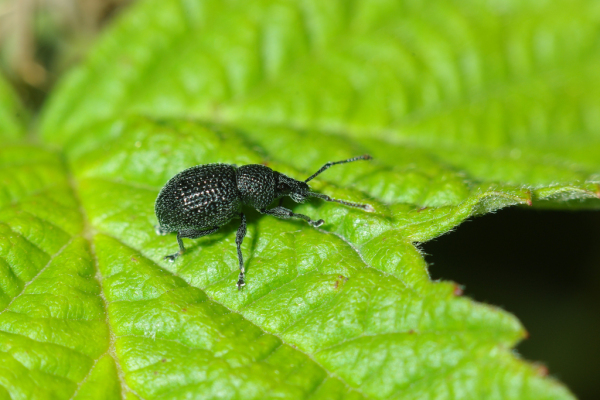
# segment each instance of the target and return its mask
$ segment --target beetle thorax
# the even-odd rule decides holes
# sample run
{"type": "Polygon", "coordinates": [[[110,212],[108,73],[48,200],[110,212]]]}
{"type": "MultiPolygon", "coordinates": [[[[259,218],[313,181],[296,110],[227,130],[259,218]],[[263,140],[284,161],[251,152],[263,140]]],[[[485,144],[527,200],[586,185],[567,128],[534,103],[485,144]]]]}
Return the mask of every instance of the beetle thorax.
{"type": "Polygon", "coordinates": [[[252,164],[239,167],[236,172],[237,178],[237,185],[242,202],[247,205],[259,210],[267,208],[272,203],[275,198],[275,178],[273,170],[263,165],[257,164],[252,164]]]}

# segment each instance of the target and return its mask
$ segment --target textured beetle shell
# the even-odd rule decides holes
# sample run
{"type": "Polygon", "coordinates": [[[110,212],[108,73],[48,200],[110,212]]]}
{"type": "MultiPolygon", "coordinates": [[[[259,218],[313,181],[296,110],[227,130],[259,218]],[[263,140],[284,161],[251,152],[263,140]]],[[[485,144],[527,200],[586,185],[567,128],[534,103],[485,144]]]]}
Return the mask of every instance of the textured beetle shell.
{"type": "Polygon", "coordinates": [[[258,210],[264,209],[270,205],[275,198],[276,176],[273,170],[263,165],[257,164],[251,164],[242,166],[237,169],[237,185],[243,203],[258,210]]]}
{"type": "Polygon", "coordinates": [[[155,210],[161,229],[166,232],[179,231],[189,229],[201,230],[224,225],[240,212],[241,202],[241,197],[237,187],[236,166],[228,164],[208,164],[192,167],[181,172],[170,179],[160,192],[155,203],[155,210]]]}

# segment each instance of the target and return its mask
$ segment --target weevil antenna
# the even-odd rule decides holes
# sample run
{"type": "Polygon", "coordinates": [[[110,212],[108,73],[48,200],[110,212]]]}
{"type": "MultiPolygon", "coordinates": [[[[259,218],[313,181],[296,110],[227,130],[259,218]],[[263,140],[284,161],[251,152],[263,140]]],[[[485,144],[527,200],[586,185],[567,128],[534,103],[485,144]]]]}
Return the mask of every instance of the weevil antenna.
{"type": "MultiPolygon", "coordinates": [[[[334,162],[328,162],[315,173],[305,180],[305,184],[306,183],[310,181],[323,172],[329,168],[334,165],[347,163],[356,161],[361,160],[370,160],[373,158],[369,155],[362,155],[345,160],[334,162]]],[[[332,201],[334,200],[329,200],[332,201]]]]}
{"type": "Polygon", "coordinates": [[[367,204],[363,204],[355,203],[337,199],[334,199],[327,195],[319,193],[312,192],[308,192],[307,196],[318,198],[327,201],[331,202],[335,202],[348,206],[358,208],[360,208],[368,212],[372,212],[375,210],[374,209],[371,205],[367,204]]]}

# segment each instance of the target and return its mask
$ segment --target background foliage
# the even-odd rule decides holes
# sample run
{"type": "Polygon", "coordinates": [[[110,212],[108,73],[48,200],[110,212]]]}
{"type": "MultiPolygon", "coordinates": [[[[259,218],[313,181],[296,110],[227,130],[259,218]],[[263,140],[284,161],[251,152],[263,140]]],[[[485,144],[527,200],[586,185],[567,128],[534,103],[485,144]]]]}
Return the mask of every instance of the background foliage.
{"type": "Polygon", "coordinates": [[[510,349],[527,334],[516,318],[503,311],[460,297],[460,288],[452,282],[432,282],[417,244],[446,233],[469,217],[517,204],[539,207],[599,208],[600,99],[597,94],[599,6],[590,1],[566,2],[352,2],[342,1],[252,2],[148,0],[138,3],[108,30],[84,62],[62,80],[43,109],[33,143],[14,142],[25,133],[25,119],[7,85],[0,86],[0,135],[9,145],[0,149],[3,191],[0,201],[1,304],[0,344],[6,369],[0,372],[1,394],[15,398],[244,398],[572,398],[567,388],[545,376],[545,368],[521,360],[510,349]],[[189,252],[173,265],[162,259],[176,248],[174,237],[155,236],[153,202],[162,184],[183,168],[208,162],[263,163],[296,177],[307,176],[326,161],[369,152],[376,160],[332,169],[313,184],[317,191],[374,205],[374,214],[314,201],[290,208],[327,221],[321,229],[249,213],[249,233],[243,247],[248,267],[246,290],[236,291],[235,220],[215,235],[188,243],[189,252]]]}

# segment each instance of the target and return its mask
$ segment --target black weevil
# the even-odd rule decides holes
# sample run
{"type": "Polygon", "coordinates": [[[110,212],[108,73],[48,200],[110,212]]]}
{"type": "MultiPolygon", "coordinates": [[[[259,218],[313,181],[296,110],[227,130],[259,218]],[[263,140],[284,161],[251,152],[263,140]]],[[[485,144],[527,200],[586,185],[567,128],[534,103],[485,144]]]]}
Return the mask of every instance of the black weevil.
{"type": "Polygon", "coordinates": [[[244,269],[241,245],[246,233],[246,219],[241,209],[243,205],[251,206],[261,213],[285,219],[296,218],[306,220],[312,227],[318,227],[323,224],[323,220],[313,221],[306,215],[294,213],[280,205],[270,209],[266,208],[275,200],[287,196],[297,203],[301,203],[308,197],[314,197],[343,204],[348,206],[360,208],[370,212],[374,210],[371,206],[333,199],[326,195],[309,191],[308,182],[333,165],[347,163],[359,160],[370,160],[372,156],[364,155],[345,160],[327,163],[315,173],[303,182],[293,179],[266,166],[258,164],[252,164],[239,167],[235,165],[218,163],[194,166],[181,172],[169,180],[159,193],[155,203],[155,211],[159,224],[156,228],[157,233],[163,235],[177,231],[178,252],[164,257],[172,262],[185,251],[182,238],[189,238],[193,239],[212,234],[236,216],[241,217],[241,223],[237,231],[236,240],[240,272],[237,284],[239,290],[244,284],[244,269]]]}

